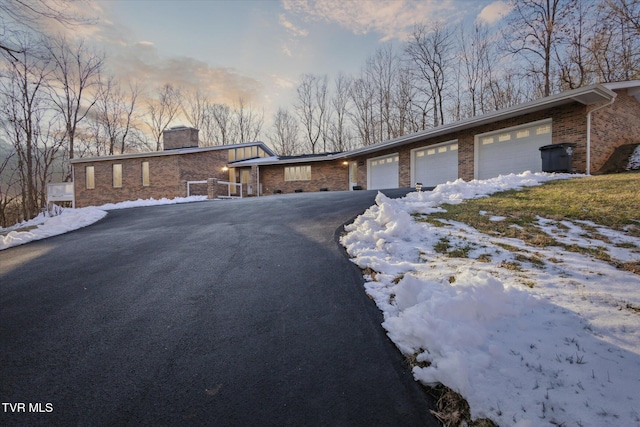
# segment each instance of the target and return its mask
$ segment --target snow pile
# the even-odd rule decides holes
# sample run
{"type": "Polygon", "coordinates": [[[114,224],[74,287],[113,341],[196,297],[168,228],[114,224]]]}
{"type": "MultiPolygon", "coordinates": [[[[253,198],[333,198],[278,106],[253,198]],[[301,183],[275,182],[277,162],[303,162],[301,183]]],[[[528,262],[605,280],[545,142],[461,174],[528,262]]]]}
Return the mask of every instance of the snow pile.
{"type": "Polygon", "coordinates": [[[638,145],[635,149],[631,156],[627,167],[626,170],[635,170],[640,169],[640,145],[638,145]]]}
{"type": "Polygon", "coordinates": [[[185,203],[197,201],[206,200],[206,196],[193,196],[189,197],[169,199],[164,198],[159,200],[151,199],[123,202],[112,204],[107,204],[97,207],[90,207],[75,209],[62,209],[61,215],[51,216],[40,214],[35,218],[6,229],[0,228],[0,250],[19,245],[68,232],[93,224],[107,215],[107,211],[111,210],[145,206],[185,203]]]}
{"type": "Polygon", "coordinates": [[[192,196],[188,197],[178,197],[171,199],[164,198],[160,199],[139,199],[135,201],[127,201],[123,202],[106,204],[99,206],[100,209],[107,210],[113,210],[137,207],[152,206],[174,204],[195,202],[196,201],[202,201],[207,200],[207,196],[192,196]]]}
{"type": "MultiPolygon", "coordinates": [[[[426,384],[442,383],[462,394],[469,404],[474,418],[487,417],[502,425],[527,426],[545,424],[590,426],[613,425],[640,425],[640,322],[640,276],[621,270],[587,255],[565,251],[559,247],[533,248],[519,240],[485,235],[462,223],[450,221],[438,226],[413,220],[411,213],[424,214],[436,211],[443,202],[452,203],[498,191],[532,185],[551,179],[562,179],[576,176],[525,173],[466,183],[459,181],[438,186],[433,192],[413,193],[402,199],[392,201],[379,193],[375,204],[348,227],[341,241],[358,266],[373,270],[366,278],[366,290],[385,314],[383,326],[402,352],[416,357],[418,364],[413,370],[414,377],[426,384]],[[443,243],[466,254],[456,257],[441,253],[443,243]]],[[[625,262],[640,259],[640,240],[587,222],[556,222],[538,217],[538,227],[559,241],[604,250],[616,261],[625,262]]]]}

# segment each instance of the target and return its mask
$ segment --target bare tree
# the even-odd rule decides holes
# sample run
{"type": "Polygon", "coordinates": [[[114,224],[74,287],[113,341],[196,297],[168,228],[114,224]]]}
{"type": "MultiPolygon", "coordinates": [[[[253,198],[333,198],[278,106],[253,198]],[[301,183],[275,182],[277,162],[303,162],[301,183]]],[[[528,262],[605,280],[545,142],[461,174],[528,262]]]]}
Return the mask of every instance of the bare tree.
{"type": "Polygon", "coordinates": [[[134,116],[137,99],[140,93],[140,87],[135,83],[129,83],[127,93],[122,89],[120,83],[112,77],[108,77],[101,84],[97,97],[95,120],[98,126],[97,135],[106,137],[107,154],[112,156],[115,152],[115,148],[119,148],[120,154],[124,154],[129,144],[129,136],[135,128],[134,123],[134,116]]]}
{"type": "Polygon", "coordinates": [[[577,2],[573,11],[568,16],[566,39],[566,44],[562,45],[556,44],[554,47],[554,52],[559,69],[560,87],[565,90],[574,89],[588,84],[594,81],[594,74],[591,68],[588,45],[590,37],[600,31],[593,19],[595,6],[592,2],[577,2]]]}
{"type": "Polygon", "coordinates": [[[373,101],[375,96],[375,87],[365,74],[351,82],[350,95],[353,107],[354,107],[350,114],[351,120],[357,130],[362,145],[367,146],[379,142],[376,132],[377,129],[375,117],[375,106],[373,101]]]}
{"type": "Polygon", "coordinates": [[[375,88],[376,119],[378,128],[377,133],[380,139],[390,139],[398,136],[398,131],[395,127],[397,111],[395,109],[396,103],[394,98],[396,95],[396,88],[400,66],[400,60],[393,50],[391,45],[387,44],[377,49],[374,55],[367,60],[366,70],[370,74],[372,82],[375,88]]]}
{"type": "Polygon", "coordinates": [[[415,26],[410,41],[406,44],[405,51],[411,63],[418,90],[424,95],[422,112],[427,113],[428,109],[426,105],[432,102],[433,122],[434,127],[445,123],[445,92],[449,82],[448,75],[450,71],[452,58],[453,36],[450,28],[446,27],[443,22],[433,22],[428,26],[421,24],[415,26]]]}
{"type": "Polygon", "coordinates": [[[264,120],[264,113],[258,114],[252,109],[250,105],[246,107],[244,99],[241,96],[234,111],[236,132],[237,139],[239,143],[248,142],[253,142],[257,140],[262,128],[264,120]]]}
{"type": "Polygon", "coordinates": [[[197,89],[193,91],[183,92],[183,96],[182,111],[190,126],[200,130],[199,135],[200,140],[207,146],[211,145],[215,145],[215,122],[212,116],[212,105],[208,97],[201,90],[197,89]]]}
{"type": "Polygon", "coordinates": [[[344,151],[351,148],[351,136],[348,129],[348,108],[350,93],[351,79],[343,73],[339,73],[334,80],[334,89],[333,94],[329,102],[333,112],[330,122],[328,120],[329,128],[329,138],[332,144],[332,151],[344,151]]]}
{"type": "Polygon", "coordinates": [[[47,91],[48,81],[52,72],[49,60],[41,55],[36,54],[31,48],[37,43],[27,35],[23,35],[19,45],[18,53],[4,53],[13,59],[4,79],[0,80],[0,90],[4,98],[1,108],[4,133],[14,147],[18,162],[17,170],[20,184],[21,215],[23,219],[30,219],[38,214],[43,191],[41,184],[42,180],[38,180],[38,159],[41,153],[39,145],[43,136],[43,124],[45,115],[48,109],[46,103],[48,96],[47,91]]]}
{"type": "Polygon", "coordinates": [[[209,114],[211,117],[211,122],[210,124],[211,128],[208,132],[212,135],[211,138],[215,145],[226,145],[232,143],[236,138],[235,133],[236,131],[234,125],[233,112],[228,105],[216,103],[209,106],[209,114]]]}
{"type": "Polygon", "coordinates": [[[327,90],[328,78],[326,75],[320,76],[309,74],[304,74],[297,89],[297,102],[295,106],[295,110],[300,120],[305,133],[307,143],[311,152],[315,154],[318,149],[317,145],[322,133],[325,123],[327,111],[327,90]]]}
{"type": "Polygon", "coordinates": [[[589,48],[592,58],[593,66],[597,75],[597,80],[605,82],[636,79],[640,77],[640,38],[637,31],[636,25],[633,21],[633,11],[635,7],[636,19],[640,9],[640,4],[629,1],[607,1],[600,10],[596,20],[599,24],[597,32],[592,36],[589,48]],[[621,12],[621,7],[629,13],[631,18],[621,12]],[[611,6],[612,2],[615,7],[611,6]]]}
{"type": "Polygon", "coordinates": [[[163,132],[167,129],[176,117],[181,107],[181,95],[180,91],[170,84],[165,84],[156,92],[157,98],[148,100],[146,123],[150,130],[155,146],[156,151],[160,151],[163,132]]]}
{"type": "Polygon", "coordinates": [[[475,116],[479,113],[484,111],[483,107],[484,103],[484,89],[487,83],[487,78],[489,74],[490,59],[490,45],[488,29],[485,25],[476,23],[470,36],[465,33],[464,29],[461,25],[460,40],[460,51],[464,84],[463,90],[468,94],[469,100],[469,116],[475,116]]]}
{"type": "Polygon", "coordinates": [[[565,42],[568,22],[570,15],[576,4],[576,0],[512,0],[513,8],[510,20],[505,32],[506,50],[524,59],[529,67],[530,77],[540,81],[541,91],[541,96],[549,96],[552,91],[554,52],[557,46],[565,42]]]}
{"type": "MultiPolygon", "coordinates": [[[[16,152],[15,148],[11,146],[5,147],[0,144],[0,227],[6,227],[14,224],[18,222],[19,215],[17,215],[17,210],[19,204],[17,198],[19,192],[17,188],[18,183],[17,176],[17,167],[13,164],[16,157],[16,152]]],[[[0,130],[4,130],[2,127],[0,130]]]]}
{"type": "MultiPolygon", "coordinates": [[[[51,93],[53,103],[65,122],[65,139],[67,143],[68,159],[74,159],[74,141],[77,128],[80,123],[87,115],[96,102],[98,98],[87,96],[88,89],[99,84],[99,75],[104,63],[104,56],[91,51],[85,45],[83,40],[73,45],[62,36],[48,39],[46,47],[54,65],[54,74],[53,89],[51,93]]],[[[71,172],[69,167],[67,179],[70,179],[71,172]]]]}
{"type": "Polygon", "coordinates": [[[87,20],[70,14],[68,5],[72,3],[72,0],[51,0],[46,2],[38,0],[0,0],[0,49],[12,60],[19,60],[16,55],[23,52],[20,40],[20,32],[27,31],[40,35],[42,25],[48,21],[55,21],[66,26],[70,26],[88,22],[87,20]]]}
{"type": "Polygon", "coordinates": [[[532,99],[531,91],[524,86],[524,83],[515,70],[506,69],[494,74],[493,72],[485,90],[488,94],[487,111],[500,110],[526,101],[532,99]]]}
{"type": "Polygon", "coordinates": [[[299,154],[300,150],[299,137],[299,130],[297,120],[287,109],[279,108],[273,119],[273,127],[268,136],[271,143],[278,155],[285,156],[299,154]]]}
{"type": "Polygon", "coordinates": [[[640,35],[640,0],[606,0],[606,3],[609,8],[624,21],[628,22],[635,30],[636,34],[640,35]]]}

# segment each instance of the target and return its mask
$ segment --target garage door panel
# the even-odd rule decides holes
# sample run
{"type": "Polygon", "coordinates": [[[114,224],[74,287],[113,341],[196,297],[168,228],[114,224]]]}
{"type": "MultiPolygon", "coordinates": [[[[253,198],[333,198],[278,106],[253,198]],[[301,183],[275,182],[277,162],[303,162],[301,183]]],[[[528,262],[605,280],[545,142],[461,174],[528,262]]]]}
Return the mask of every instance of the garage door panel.
{"type": "Polygon", "coordinates": [[[529,170],[533,172],[540,172],[542,166],[539,148],[551,143],[551,122],[534,124],[523,128],[507,129],[494,133],[478,136],[476,142],[476,179],[485,179],[497,176],[502,174],[519,173],[529,170]]]}
{"type": "Polygon", "coordinates": [[[398,154],[391,155],[368,160],[368,170],[369,178],[368,189],[379,189],[398,188],[399,184],[399,158],[398,154]]]}
{"type": "Polygon", "coordinates": [[[426,147],[412,151],[414,171],[413,177],[415,182],[419,182],[426,186],[433,186],[450,181],[455,181],[458,177],[458,143],[452,143],[450,144],[434,147],[426,147]]]}

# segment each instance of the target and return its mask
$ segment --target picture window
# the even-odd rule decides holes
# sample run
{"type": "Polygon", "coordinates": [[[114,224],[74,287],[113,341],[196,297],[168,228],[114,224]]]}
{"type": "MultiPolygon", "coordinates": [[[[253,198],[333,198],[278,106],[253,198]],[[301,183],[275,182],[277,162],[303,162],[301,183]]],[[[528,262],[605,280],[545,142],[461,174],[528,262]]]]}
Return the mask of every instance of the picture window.
{"type": "Polygon", "coordinates": [[[297,166],[285,167],[285,181],[306,181],[311,180],[311,165],[305,166],[297,166]]]}

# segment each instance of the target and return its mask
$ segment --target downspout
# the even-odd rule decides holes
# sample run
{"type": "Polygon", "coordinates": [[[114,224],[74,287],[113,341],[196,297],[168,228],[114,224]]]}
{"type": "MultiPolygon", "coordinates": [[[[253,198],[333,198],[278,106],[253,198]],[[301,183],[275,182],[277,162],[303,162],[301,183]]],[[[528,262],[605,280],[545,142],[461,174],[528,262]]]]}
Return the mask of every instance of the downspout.
{"type": "Polygon", "coordinates": [[[614,92],[614,95],[610,101],[606,104],[600,106],[591,110],[587,114],[587,133],[586,156],[586,175],[591,175],[590,170],[591,172],[591,164],[590,166],[591,158],[591,113],[613,104],[617,96],[614,92]]]}

